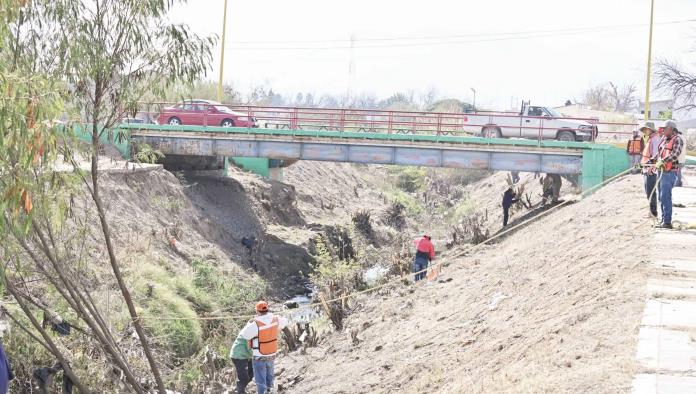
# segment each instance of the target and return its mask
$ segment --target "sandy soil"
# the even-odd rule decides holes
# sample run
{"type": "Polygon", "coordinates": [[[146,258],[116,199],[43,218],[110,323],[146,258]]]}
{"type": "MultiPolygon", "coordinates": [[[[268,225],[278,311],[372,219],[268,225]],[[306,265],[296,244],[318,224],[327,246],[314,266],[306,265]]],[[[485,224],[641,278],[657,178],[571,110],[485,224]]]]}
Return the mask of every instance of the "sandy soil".
{"type": "Polygon", "coordinates": [[[309,223],[328,225],[349,223],[354,212],[366,209],[377,213],[382,211],[387,204],[378,186],[384,183],[388,175],[384,167],[339,163],[300,161],[284,169],[284,183],[296,186],[298,197],[297,205],[309,223]]]}
{"type": "Polygon", "coordinates": [[[634,358],[637,330],[642,310],[646,276],[641,264],[647,257],[641,241],[651,229],[646,225],[635,228],[645,206],[640,177],[622,178],[576,204],[565,207],[505,239],[470,256],[456,257],[456,249],[441,258],[451,265],[444,269],[440,282],[397,287],[364,297],[354,302],[355,312],[348,320],[346,332],[334,333],[303,355],[294,353],[280,359],[276,368],[281,386],[288,393],[413,393],[434,392],[451,393],[476,392],[627,392],[635,369],[634,358]],[[360,342],[354,345],[346,333],[357,330],[360,342]]]}

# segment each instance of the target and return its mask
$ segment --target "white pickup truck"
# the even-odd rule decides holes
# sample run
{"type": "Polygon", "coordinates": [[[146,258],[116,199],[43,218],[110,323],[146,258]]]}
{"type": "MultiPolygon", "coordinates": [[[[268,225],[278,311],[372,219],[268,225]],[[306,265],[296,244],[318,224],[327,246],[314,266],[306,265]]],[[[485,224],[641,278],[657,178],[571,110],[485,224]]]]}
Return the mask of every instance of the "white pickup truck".
{"type": "Polygon", "coordinates": [[[511,113],[493,113],[489,114],[481,113],[467,114],[463,127],[464,131],[487,138],[504,138],[553,139],[561,141],[592,141],[597,135],[597,126],[582,120],[567,119],[553,108],[530,105],[524,102],[519,114],[511,113]]]}

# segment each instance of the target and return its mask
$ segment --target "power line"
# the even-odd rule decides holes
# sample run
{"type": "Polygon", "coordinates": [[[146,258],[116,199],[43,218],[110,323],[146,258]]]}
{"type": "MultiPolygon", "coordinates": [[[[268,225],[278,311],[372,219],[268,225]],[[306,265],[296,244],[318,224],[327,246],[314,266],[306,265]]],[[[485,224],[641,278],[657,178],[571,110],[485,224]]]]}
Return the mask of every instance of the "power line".
{"type": "MultiPolygon", "coordinates": [[[[364,42],[424,41],[439,40],[435,42],[419,42],[399,44],[367,45],[356,45],[352,48],[370,48],[393,47],[424,46],[430,45],[467,43],[536,38],[557,35],[570,35],[584,33],[600,33],[614,30],[647,28],[648,24],[632,24],[628,25],[610,25],[586,27],[555,29],[489,33],[472,33],[453,35],[425,36],[405,36],[355,39],[351,42],[359,43],[364,42]],[[476,40],[460,40],[461,38],[488,37],[476,40]]],[[[232,49],[256,50],[273,49],[311,50],[316,49],[350,49],[351,45],[309,46],[269,46],[249,47],[243,45],[288,44],[317,44],[350,43],[352,40],[340,39],[331,40],[299,40],[277,41],[235,41],[232,49]]],[[[675,24],[696,22],[696,19],[684,19],[680,20],[666,21],[655,23],[657,25],[675,24]]]]}

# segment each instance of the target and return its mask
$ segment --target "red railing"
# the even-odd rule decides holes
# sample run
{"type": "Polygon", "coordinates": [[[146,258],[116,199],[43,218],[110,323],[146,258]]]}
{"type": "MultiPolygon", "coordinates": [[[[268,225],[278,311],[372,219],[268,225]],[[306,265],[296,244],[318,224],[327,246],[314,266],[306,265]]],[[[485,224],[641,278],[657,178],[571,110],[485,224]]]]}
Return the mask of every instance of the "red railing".
{"type": "MultiPolygon", "coordinates": [[[[340,108],[323,108],[241,105],[224,105],[232,110],[240,117],[249,120],[254,119],[258,127],[294,130],[300,129],[315,130],[409,134],[464,135],[495,136],[498,129],[505,136],[539,139],[551,139],[556,137],[559,130],[576,132],[589,130],[567,125],[562,127],[555,123],[563,120],[588,123],[597,127],[598,134],[596,139],[607,141],[629,138],[637,127],[636,123],[603,122],[590,118],[566,117],[558,118],[523,116],[515,113],[506,112],[478,111],[474,113],[457,113],[387,110],[375,110],[340,108]]],[[[166,108],[178,103],[141,103],[137,115],[146,121],[167,123],[167,119],[161,119],[163,114],[167,115],[166,108]]],[[[193,104],[198,110],[198,118],[192,124],[206,126],[219,126],[210,112],[210,104],[193,104]]]]}

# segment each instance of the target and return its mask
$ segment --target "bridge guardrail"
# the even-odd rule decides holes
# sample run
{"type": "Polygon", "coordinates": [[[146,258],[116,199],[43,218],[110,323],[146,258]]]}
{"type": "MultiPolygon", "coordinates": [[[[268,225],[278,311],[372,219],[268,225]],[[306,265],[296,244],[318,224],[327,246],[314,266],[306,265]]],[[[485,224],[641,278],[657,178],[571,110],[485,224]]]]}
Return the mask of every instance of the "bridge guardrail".
{"type": "MultiPolygon", "coordinates": [[[[557,127],[546,127],[545,122],[556,119],[583,121],[596,126],[597,132],[593,141],[610,142],[623,141],[629,138],[637,127],[637,123],[603,122],[593,118],[568,117],[556,118],[524,116],[508,112],[479,111],[470,113],[459,113],[389,110],[372,110],[364,109],[267,106],[234,104],[225,106],[247,119],[255,119],[258,124],[266,128],[297,130],[318,130],[400,134],[467,135],[480,136],[485,128],[495,123],[493,119],[520,119],[519,125],[494,125],[502,130],[513,129],[520,133],[532,129],[537,138],[525,138],[541,141],[544,131],[556,131],[557,127]],[[539,126],[522,126],[523,119],[539,119],[539,126]],[[469,118],[474,116],[478,119],[488,119],[486,123],[471,123],[469,118]]],[[[164,108],[182,103],[162,102],[145,102],[139,104],[135,113],[128,114],[133,118],[141,118],[146,122],[156,123],[164,108]]],[[[211,104],[195,104],[201,109],[203,126],[219,126],[208,121],[211,104]]],[[[574,132],[588,130],[576,128],[562,128],[574,132]]]]}

